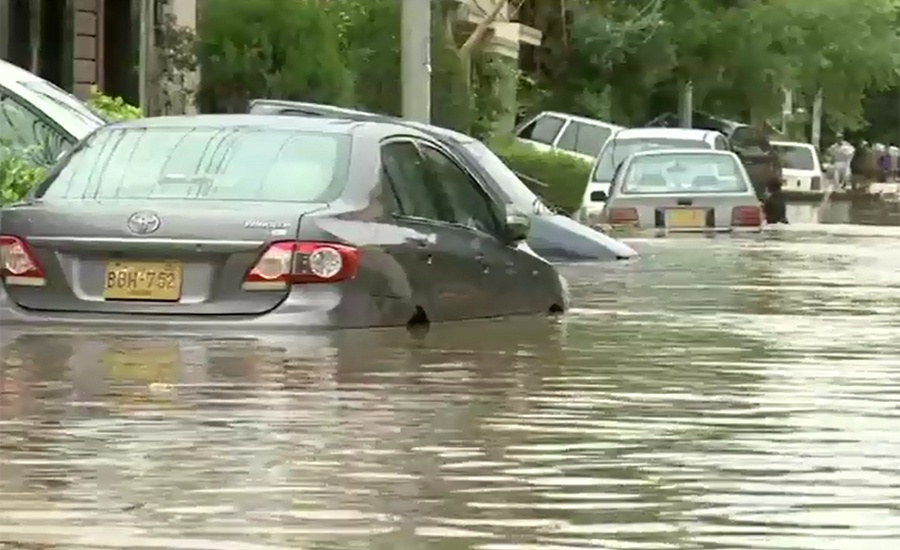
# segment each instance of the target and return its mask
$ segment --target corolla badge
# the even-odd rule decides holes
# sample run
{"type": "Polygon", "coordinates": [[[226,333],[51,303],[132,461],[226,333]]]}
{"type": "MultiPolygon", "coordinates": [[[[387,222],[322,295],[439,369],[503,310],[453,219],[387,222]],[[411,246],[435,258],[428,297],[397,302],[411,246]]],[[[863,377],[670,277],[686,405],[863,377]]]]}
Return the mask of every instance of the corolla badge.
{"type": "Polygon", "coordinates": [[[152,233],[158,230],[161,224],[160,218],[155,213],[147,211],[141,211],[133,214],[128,218],[127,223],[128,229],[133,233],[143,235],[152,233]]]}

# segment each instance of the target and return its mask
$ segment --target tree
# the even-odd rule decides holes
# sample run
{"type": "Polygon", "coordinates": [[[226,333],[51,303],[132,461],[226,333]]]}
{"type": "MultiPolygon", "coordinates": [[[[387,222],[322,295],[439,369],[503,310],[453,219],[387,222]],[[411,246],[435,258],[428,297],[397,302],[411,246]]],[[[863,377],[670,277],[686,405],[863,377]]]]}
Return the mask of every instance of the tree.
{"type": "Polygon", "coordinates": [[[339,38],[330,16],[313,0],[207,0],[198,28],[198,59],[201,70],[201,82],[197,97],[203,111],[218,112],[243,112],[249,99],[263,97],[343,104],[351,102],[352,82],[339,50],[339,38]]]}

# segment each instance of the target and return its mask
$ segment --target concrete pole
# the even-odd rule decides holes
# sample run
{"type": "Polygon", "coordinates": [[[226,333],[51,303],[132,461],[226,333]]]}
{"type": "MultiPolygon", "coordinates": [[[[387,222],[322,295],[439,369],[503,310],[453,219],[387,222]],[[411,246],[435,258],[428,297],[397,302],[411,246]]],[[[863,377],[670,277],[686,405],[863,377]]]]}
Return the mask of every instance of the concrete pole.
{"type": "Polygon", "coordinates": [[[402,114],[404,118],[430,124],[431,107],[431,0],[402,0],[401,31],[401,50],[402,114]]]}
{"type": "Polygon", "coordinates": [[[140,8],[139,29],[139,100],[141,110],[144,116],[150,116],[150,93],[149,80],[151,52],[152,46],[154,13],[152,0],[140,0],[139,4],[140,8]]]}
{"type": "Polygon", "coordinates": [[[693,100],[693,83],[689,81],[684,83],[680,86],[679,103],[679,126],[685,128],[692,128],[693,100]]]}
{"type": "Polygon", "coordinates": [[[821,147],[821,127],[823,114],[822,110],[823,106],[823,93],[822,89],[819,89],[814,98],[812,113],[811,137],[810,142],[818,151],[821,147]]]}

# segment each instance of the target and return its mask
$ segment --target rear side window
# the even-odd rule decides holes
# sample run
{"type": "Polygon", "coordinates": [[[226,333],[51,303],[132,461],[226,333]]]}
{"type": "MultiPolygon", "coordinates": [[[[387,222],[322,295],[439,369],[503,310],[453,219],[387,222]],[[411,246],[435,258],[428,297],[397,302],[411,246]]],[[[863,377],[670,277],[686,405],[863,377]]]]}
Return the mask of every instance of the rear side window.
{"type": "Polygon", "coordinates": [[[149,128],[111,128],[98,133],[58,168],[42,195],[47,198],[86,199],[152,199],[317,202],[331,199],[343,189],[349,171],[351,139],[350,135],[317,133],[242,127],[153,127],[149,128]]]}
{"type": "Polygon", "coordinates": [[[541,115],[532,122],[527,125],[519,132],[518,137],[529,140],[539,142],[551,146],[565,123],[564,119],[551,115],[541,115]]]}
{"type": "Polygon", "coordinates": [[[599,154],[600,150],[611,134],[611,130],[604,127],[581,122],[572,121],[567,127],[557,143],[557,147],[566,150],[583,154],[588,156],[595,157],[599,154]]]}
{"type": "Polygon", "coordinates": [[[631,162],[622,178],[621,192],[624,195],[671,194],[689,193],[694,194],[746,192],[749,188],[740,166],[731,156],[689,153],[673,153],[637,156],[631,162]]]}

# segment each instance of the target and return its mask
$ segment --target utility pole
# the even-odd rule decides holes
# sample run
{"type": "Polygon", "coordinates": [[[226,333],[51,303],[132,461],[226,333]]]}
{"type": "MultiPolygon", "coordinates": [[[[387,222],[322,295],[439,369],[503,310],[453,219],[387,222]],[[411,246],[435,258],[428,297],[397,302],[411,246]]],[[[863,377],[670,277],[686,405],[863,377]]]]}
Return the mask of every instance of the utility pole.
{"type": "Polygon", "coordinates": [[[679,93],[679,126],[685,128],[691,128],[693,125],[692,114],[693,116],[693,85],[692,81],[681,82],[679,93]]]}
{"type": "Polygon", "coordinates": [[[402,113],[404,118],[430,124],[431,111],[431,0],[402,0],[401,31],[401,69],[402,113]]]}
{"type": "Polygon", "coordinates": [[[139,99],[141,111],[144,116],[150,116],[150,100],[149,77],[151,61],[154,19],[154,11],[153,7],[154,3],[152,0],[140,0],[139,35],[139,99]]]}

